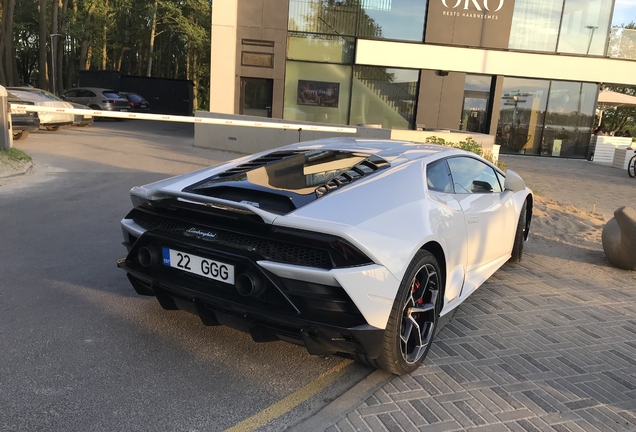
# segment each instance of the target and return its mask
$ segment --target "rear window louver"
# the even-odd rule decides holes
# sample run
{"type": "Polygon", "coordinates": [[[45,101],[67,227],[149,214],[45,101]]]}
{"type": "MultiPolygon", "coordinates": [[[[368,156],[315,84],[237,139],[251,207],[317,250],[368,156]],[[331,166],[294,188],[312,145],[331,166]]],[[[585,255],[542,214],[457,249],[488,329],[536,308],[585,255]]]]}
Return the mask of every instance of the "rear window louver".
{"type": "Polygon", "coordinates": [[[344,185],[348,184],[365,176],[376,172],[389,166],[389,163],[380,158],[372,156],[359,163],[348,170],[339,174],[339,175],[323,185],[320,186],[315,189],[315,193],[318,198],[344,185]]]}
{"type": "MultiPolygon", "coordinates": [[[[286,158],[306,153],[308,150],[298,150],[294,151],[284,151],[274,152],[248,162],[237,166],[216,175],[211,178],[212,181],[230,177],[247,172],[252,170],[286,158]]],[[[199,189],[207,187],[209,183],[207,183],[194,189],[199,189]]]]}

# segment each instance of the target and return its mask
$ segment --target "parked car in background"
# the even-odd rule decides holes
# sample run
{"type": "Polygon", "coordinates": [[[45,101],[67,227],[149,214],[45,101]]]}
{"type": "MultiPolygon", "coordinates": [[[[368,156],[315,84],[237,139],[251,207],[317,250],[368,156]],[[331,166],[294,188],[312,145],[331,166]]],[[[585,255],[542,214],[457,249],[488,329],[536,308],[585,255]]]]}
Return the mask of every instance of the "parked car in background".
{"type": "MultiPolygon", "coordinates": [[[[41,106],[63,108],[74,108],[69,102],[60,101],[58,97],[47,91],[35,88],[27,87],[8,87],[7,90],[21,99],[32,102],[37,106],[41,106]]],[[[57,131],[62,126],[72,125],[74,120],[73,114],[45,112],[40,112],[38,115],[40,122],[40,126],[44,127],[49,131],[57,131]]]]}
{"type": "Polygon", "coordinates": [[[432,344],[439,318],[456,308],[506,262],[519,263],[532,218],[533,196],[520,176],[509,170],[505,172],[475,154],[445,146],[394,141],[335,138],[300,143],[237,159],[220,165],[131,189],[132,210],[121,220],[127,256],[117,261],[138,294],[155,296],[163,309],[183,309],[199,315],[205,325],[230,325],[250,333],[255,341],[285,340],[305,345],[310,354],[351,353],[356,360],[395,374],[408,374],[420,366],[432,344]]]}
{"type": "Polygon", "coordinates": [[[118,93],[128,100],[131,110],[135,112],[150,112],[150,105],[148,101],[140,95],[135,93],[127,92],[120,92],[118,93]]]}
{"type": "MultiPolygon", "coordinates": [[[[38,130],[40,122],[37,112],[29,112],[12,108],[11,111],[11,115],[13,139],[17,141],[26,139],[30,132],[38,130]]],[[[24,100],[9,92],[8,97],[9,104],[28,105],[34,105],[34,102],[24,100]]]]}
{"type": "Polygon", "coordinates": [[[113,90],[101,88],[85,87],[71,89],[65,92],[61,97],[64,101],[77,103],[89,106],[92,110],[111,111],[132,111],[127,99],[113,90]]]}

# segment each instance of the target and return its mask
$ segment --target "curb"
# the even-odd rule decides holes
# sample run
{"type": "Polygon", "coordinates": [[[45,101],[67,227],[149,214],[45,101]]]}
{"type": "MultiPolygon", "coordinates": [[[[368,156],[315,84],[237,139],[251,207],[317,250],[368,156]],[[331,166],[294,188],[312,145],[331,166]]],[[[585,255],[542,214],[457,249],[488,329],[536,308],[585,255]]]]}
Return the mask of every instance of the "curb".
{"type": "MultiPolygon", "coordinates": [[[[396,376],[380,370],[376,370],[332,402],[314,415],[286,430],[290,432],[323,431],[332,426],[352,412],[364,401],[396,376]]],[[[458,308],[456,308],[440,319],[436,332],[436,337],[447,324],[451,322],[458,308]]]]}
{"type": "Polygon", "coordinates": [[[27,165],[26,165],[18,170],[7,173],[0,171],[0,179],[6,179],[16,177],[33,173],[35,170],[35,163],[31,162],[27,165]]]}

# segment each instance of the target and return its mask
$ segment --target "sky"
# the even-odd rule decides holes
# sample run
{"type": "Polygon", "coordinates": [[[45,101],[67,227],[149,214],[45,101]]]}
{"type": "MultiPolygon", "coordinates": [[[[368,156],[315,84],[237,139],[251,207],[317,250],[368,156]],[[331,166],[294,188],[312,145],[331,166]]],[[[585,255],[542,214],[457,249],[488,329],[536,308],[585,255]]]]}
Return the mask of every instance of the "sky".
{"type": "Polygon", "coordinates": [[[612,26],[619,26],[622,24],[628,24],[632,21],[636,22],[636,0],[616,0],[613,17],[612,26]]]}

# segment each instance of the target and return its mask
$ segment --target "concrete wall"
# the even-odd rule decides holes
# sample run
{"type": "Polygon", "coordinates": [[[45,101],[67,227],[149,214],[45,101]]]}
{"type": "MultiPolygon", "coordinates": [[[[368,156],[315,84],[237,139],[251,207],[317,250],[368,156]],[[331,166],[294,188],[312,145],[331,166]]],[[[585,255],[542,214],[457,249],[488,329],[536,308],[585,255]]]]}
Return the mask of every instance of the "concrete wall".
{"type": "MultiPolygon", "coordinates": [[[[494,142],[494,136],[463,132],[459,133],[442,130],[432,131],[418,131],[382,129],[357,127],[358,132],[353,134],[301,131],[299,140],[299,130],[270,129],[251,127],[199,124],[195,124],[195,135],[194,146],[199,147],[249,154],[255,153],[294,143],[332,137],[354,137],[366,139],[394,139],[418,142],[425,142],[427,136],[436,136],[450,142],[458,142],[464,139],[470,135],[486,149],[491,149],[494,142]]],[[[255,117],[197,111],[195,117],[200,117],[255,121],[261,122],[266,120],[261,117],[255,117]]],[[[265,121],[283,124],[293,123],[286,120],[276,119],[269,119],[265,121]]],[[[305,124],[309,126],[316,126],[322,124],[307,122],[292,122],[296,124],[305,124]]],[[[324,124],[324,126],[342,126],[336,125],[324,124]]]]}
{"type": "Polygon", "coordinates": [[[425,142],[427,137],[433,136],[438,138],[442,138],[447,142],[457,143],[464,140],[468,137],[472,137],[476,142],[480,143],[485,150],[489,150],[493,148],[495,136],[470,132],[453,132],[446,130],[427,130],[423,131],[403,130],[391,130],[391,139],[400,140],[419,142],[425,142]]]}
{"type": "MultiPolygon", "coordinates": [[[[322,138],[341,137],[345,136],[374,139],[391,139],[391,129],[358,128],[358,134],[331,133],[308,131],[301,131],[299,140],[299,130],[268,129],[253,127],[229,126],[221,125],[195,124],[195,137],[194,146],[199,147],[230,151],[248,154],[255,153],[302,141],[308,141],[322,138]]],[[[257,117],[234,115],[197,111],[194,116],[201,117],[229,119],[287,124],[292,123],[313,126],[323,125],[318,123],[293,121],[278,119],[265,119],[257,117]]],[[[341,125],[324,124],[323,126],[344,127],[341,125]]]]}
{"type": "Polygon", "coordinates": [[[238,0],[238,8],[236,44],[236,77],[233,83],[235,87],[234,113],[240,113],[240,90],[241,77],[273,79],[272,117],[282,118],[283,112],[283,106],[284,86],[288,12],[289,0],[238,0]],[[242,63],[242,52],[252,52],[273,54],[274,59],[273,68],[248,66],[242,63]],[[262,47],[253,43],[259,41],[266,43],[262,47]],[[266,46],[267,42],[273,46],[266,46]]]}

